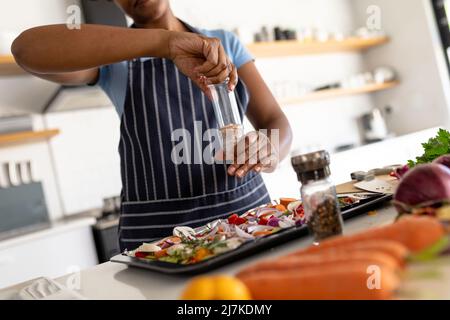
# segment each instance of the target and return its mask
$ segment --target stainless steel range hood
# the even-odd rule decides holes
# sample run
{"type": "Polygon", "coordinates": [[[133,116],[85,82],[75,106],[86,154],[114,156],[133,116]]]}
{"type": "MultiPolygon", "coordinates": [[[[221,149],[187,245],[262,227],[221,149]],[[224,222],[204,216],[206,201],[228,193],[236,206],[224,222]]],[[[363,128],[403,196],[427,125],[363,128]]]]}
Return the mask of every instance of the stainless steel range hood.
{"type": "Polygon", "coordinates": [[[60,87],[50,100],[42,112],[44,113],[58,112],[67,111],[85,109],[109,107],[113,106],[107,95],[98,87],[81,86],[83,87],[60,87]]]}
{"type": "MultiPolygon", "coordinates": [[[[111,105],[110,101],[100,88],[96,87],[67,87],[56,84],[34,77],[25,75],[18,77],[1,78],[2,84],[0,88],[0,118],[5,117],[35,114],[41,114],[50,112],[102,107],[111,105]]],[[[81,0],[84,18],[85,23],[120,26],[124,27],[127,26],[127,19],[121,10],[115,5],[113,1],[103,0],[91,1],[93,0],[81,0]]]]}

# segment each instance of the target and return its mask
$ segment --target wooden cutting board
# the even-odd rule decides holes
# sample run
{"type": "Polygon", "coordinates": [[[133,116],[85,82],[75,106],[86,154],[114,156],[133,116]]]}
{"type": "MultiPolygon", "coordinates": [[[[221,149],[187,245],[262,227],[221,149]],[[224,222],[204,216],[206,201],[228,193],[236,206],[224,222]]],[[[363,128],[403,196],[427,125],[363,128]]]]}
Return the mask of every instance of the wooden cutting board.
{"type": "MultiPolygon", "coordinates": [[[[359,181],[352,181],[336,186],[337,194],[360,193],[367,193],[367,191],[362,190],[355,187],[354,184],[358,182],[359,181]]],[[[388,175],[384,175],[386,176],[377,176],[377,179],[381,179],[392,184],[396,186],[398,185],[398,180],[395,178],[388,175]]]]}

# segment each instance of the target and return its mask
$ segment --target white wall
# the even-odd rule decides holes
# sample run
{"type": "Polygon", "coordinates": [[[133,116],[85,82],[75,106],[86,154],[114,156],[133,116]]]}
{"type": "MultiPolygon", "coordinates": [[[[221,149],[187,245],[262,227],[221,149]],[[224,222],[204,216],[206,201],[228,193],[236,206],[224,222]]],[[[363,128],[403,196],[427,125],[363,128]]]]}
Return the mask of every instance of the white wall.
{"type": "Polygon", "coordinates": [[[113,106],[95,109],[51,113],[44,116],[48,127],[61,129],[61,134],[50,141],[50,145],[60,194],[63,212],[68,215],[103,207],[103,199],[107,197],[114,197],[120,195],[121,190],[120,161],[118,149],[120,135],[119,118],[113,106]]]}
{"type": "Polygon", "coordinates": [[[61,23],[65,22],[67,18],[66,11],[67,7],[71,4],[77,4],[79,0],[22,0],[20,1],[2,1],[0,13],[0,30],[18,31],[18,32],[31,27],[39,25],[55,23],[61,23]]]}
{"type": "Polygon", "coordinates": [[[430,0],[352,0],[356,20],[362,25],[366,19],[366,8],[370,5],[376,5],[380,7],[382,16],[382,27],[391,38],[391,43],[368,52],[365,56],[365,63],[370,67],[382,65],[391,66],[397,70],[400,78],[401,84],[398,88],[374,94],[374,103],[379,107],[390,105],[395,109],[390,121],[390,127],[398,134],[404,134],[436,126],[448,124],[448,102],[445,95],[445,91],[449,91],[448,82],[448,71],[444,70],[443,74],[447,79],[440,78],[440,67],[446,68],[446,66],[441,66],[437,57],[442,54],[434,25],[433,17],[430,13],[430,0]]]}
{"type": "Polygon", "coordinates": [[[238,27],[251,29],[255,31],[259,29],[262,25],[287,27],[291,28],[306,27],[314,27],[327,29],[331,31],[351,31],[354,26],[350,3],[346,0],[280,0],[276,1],[268,0],[229,0],[225,2],[216,0],[170,0],[172,8],[177,16],[196,26],[207,28],[219,28],[232,29],[238,27]]]}

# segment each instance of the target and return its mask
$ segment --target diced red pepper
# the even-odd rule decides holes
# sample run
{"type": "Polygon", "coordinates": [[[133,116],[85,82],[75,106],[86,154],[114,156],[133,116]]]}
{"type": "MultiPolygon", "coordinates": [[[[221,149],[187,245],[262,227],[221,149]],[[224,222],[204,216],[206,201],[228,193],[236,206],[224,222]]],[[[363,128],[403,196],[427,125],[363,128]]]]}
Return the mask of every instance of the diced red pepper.
{"type": "Polygon", "coordinates": [[[260,217],[258,224],[261,225],[267,225],[268,223],[268,219],[267,219],[263,217],[261,219],[260,217]]]}
{"type": "Polygon", "coordinates": [[[236,220],[240,217],[236,214],[231,215],[228,219],[228,222],[231,224],[237,224],[235,223],[236,221],[236,220]]]}
{"type": "Polygon", "coordinates": [[[248,221],[244,218],[240,217],[236,214],[234,214],[228,218],[229,225],[230,224],[235,225],[239,225],[243,224],[248,221]]]}
{"type": "Polygon", "coordinates": [[[136,252],[135,255],[136,258],[146,258],[148,255],[148,253],[142,252],[136,252]]]}
{"type": "Polygon", "coordinates": [[[241,225],[247,222],[248,221],[244,218],[240,217],[238,217],[235,222],[234,224],[237,225],[241,225]]]}

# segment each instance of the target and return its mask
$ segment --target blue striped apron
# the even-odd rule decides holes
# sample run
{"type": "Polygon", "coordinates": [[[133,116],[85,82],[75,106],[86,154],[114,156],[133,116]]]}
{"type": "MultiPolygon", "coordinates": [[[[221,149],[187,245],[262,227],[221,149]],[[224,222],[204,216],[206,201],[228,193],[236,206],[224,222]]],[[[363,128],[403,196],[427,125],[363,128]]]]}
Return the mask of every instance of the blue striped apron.
{"type": "MultiPolygon", "coordinates": [[[[172,132],[176,129],[186,129],[191,135],[192,154],[197,151],[202,160],[203,151],[211,142],[203,140],[203,132],[209,129],[218,128],[211,102],[191,80],[179,72],[173,61],[157,58],[132,60],[128,63],[129,67],[127,96],[121,121],[121,136],[119,151],[121,157],[122,197],[122,206],[119,230],[119,239],[121,250],[136,248],[144,242],[150,242],[172,234],[173,228],[177,226],[198,227],[218,218],[225,218],[233,213],[242,213],[254,207],[270,202],[270,198],[261,176],[252,172],[243,179],[228,176],[226,163],[202,164],[176,164],[172,161],[171,154],[176,142],[171,141],[172,132]],[[201,123],[203,128],[200,135],[196,124],[201,123]]],[[[245,85],[241,80],[236,87],[236,94],[242,118],[245,113],[249,98],[245,85]]]]}

